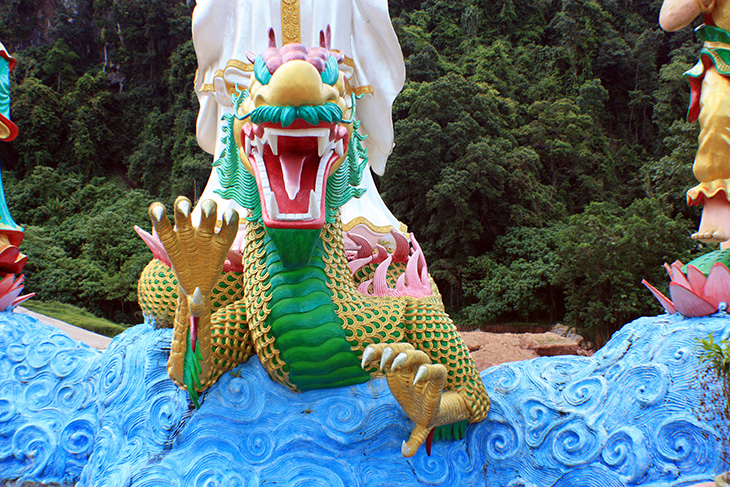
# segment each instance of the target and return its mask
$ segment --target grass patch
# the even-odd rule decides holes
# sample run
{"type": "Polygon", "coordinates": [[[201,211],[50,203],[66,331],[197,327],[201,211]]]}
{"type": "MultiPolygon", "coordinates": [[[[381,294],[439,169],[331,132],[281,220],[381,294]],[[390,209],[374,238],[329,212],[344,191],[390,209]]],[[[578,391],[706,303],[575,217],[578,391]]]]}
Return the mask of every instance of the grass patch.
{"type": "Polygon", "coordinates": [[[96,316],[84,309],[69,304],[52,301],[46,302],[35,300],[30,300],[23,303],[22,306],[34,312],[53,318],[57,319],[92,332],[109,337],[113,337],[126,330],[126,328],[105,319],[96,316]]]}

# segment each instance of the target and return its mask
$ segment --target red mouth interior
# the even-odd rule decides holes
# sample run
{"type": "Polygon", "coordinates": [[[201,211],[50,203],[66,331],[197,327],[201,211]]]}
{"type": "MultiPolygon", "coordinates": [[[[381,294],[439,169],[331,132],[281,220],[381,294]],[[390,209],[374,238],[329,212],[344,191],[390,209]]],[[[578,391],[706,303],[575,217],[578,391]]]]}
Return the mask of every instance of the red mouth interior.
{"type": "Polygon", "coordinates": [[[310,194],[312,190],[316,190],[315,184],[320,161],[318,154],[318,142],[316,137],[292,137],[280,135],[278,139],[278,148],[279,156],[275,156],[268,145],[264,148],[264,160],[270,184],[277,202],[280,213],[307,213],[309,208],[310,194]],[[301,168],[300,188],[294,200],[290,199],[285,187],[282,166],[286,166],[295,178],[301,168]]]}

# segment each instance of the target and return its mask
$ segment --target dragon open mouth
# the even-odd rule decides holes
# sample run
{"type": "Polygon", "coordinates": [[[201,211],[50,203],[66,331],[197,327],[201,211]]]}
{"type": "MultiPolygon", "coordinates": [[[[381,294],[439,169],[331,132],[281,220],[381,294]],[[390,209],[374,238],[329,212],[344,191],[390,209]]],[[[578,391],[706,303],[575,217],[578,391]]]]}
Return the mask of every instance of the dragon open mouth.
{"type": "Polygon", "coordinates": [[[285,128],[280,124],[266,122],[259,125],[251,123],[244,124],[241,136],[244,142],[245,154],[249,161],[258,186],[264,223],[268,228],[299,228],[306,229],[321,228],[325,221],[325,193],[327,181],[335,163],[343,157],[347,150],[350,135],[343,125],[323,122],[316,126],[298,120],[285,128]]]}

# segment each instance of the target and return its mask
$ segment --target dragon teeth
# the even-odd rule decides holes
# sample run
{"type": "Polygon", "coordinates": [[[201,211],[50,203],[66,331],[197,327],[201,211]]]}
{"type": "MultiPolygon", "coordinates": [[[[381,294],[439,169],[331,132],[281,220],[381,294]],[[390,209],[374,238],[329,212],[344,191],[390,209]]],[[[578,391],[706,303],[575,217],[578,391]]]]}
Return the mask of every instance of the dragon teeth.
{"type": "Polygon", "coordinates": [[[329,146],[329,134],[325,135],[322,135],[317,138],[318,140],[318,154],[321,158],[329,146]]]}
{"type": "Polygon", "coordinates": [[[317,220],[321,215],[320,206],[317,200],[316,194],[314,190],[310,190],[310,195],[308,212],[308,216],[312,219],[317,220]]]}
{"type": "Polygon", "coordinates": [[[279,134],[271,129],[264,129],[263,143],[267,143],[271,149],[272,153],[278,157],[278,140],[279,134]]]}
{"type": "Polygon", "coordinates": [[[342,139],[338,139],[335,145],[335,152],[338,154],[336,155],[342,156],[344,153],[343,141],[342,139]]]}
{"type": "Polygon", "coordinates": [[[278,206],[275,195],[271,193],[267,201],[267,213],[271,219],[279,219],[280,215],[279,214],[278,206]]]}

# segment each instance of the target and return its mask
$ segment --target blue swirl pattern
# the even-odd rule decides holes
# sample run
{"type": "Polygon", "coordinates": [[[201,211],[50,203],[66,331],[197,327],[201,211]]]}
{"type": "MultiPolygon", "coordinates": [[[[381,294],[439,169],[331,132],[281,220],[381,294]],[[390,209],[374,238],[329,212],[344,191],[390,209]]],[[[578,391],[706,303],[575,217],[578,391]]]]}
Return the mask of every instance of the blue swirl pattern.
{"type": "Polygon", "coordinates": [[[98,375],[100,353],[84,344],[78,343],[57,329],[43,324],[28,315],[0,311],[0,480],[18,480],[19,485],[25,481],[67,484],[77,480],[88,461],[98,428],[98,412],[94,394],[94,377],[98,375]]]}
{"type": "Polygon", "coordinates": [[[481,374],[493,403],[487,420],[468,428],[465,440],[435,444],[430,458],[423,449],[410,459],[400,457],[400,443],[409,436],[409,423],[381,378],[353,387],[296,394],[271,381],[256,358],[226,374],[201,397],[201,409],[193,409],[184,393],[169,380],[165,366],[169,350],[170,330],[157,330],[145,323],[120,334],[102,356],[42,327],[21,314],[0,317],[0,481],[20,479],[84,486],[256,486],[264,484],[293,486],[470,485],[505,487],[629,487],[681,487],[708,480],[724,469],[714,436],[723,429],[714,420],[700,419],[694,408],[706,394],[697,384],[699,369],[694,340],[712,333],[719,339],[728,336],[730,321],[725,315],[691,320],[668,315],[640,319],[625,326],[593,357],[548,357],[492,367],[481,374]]]}

